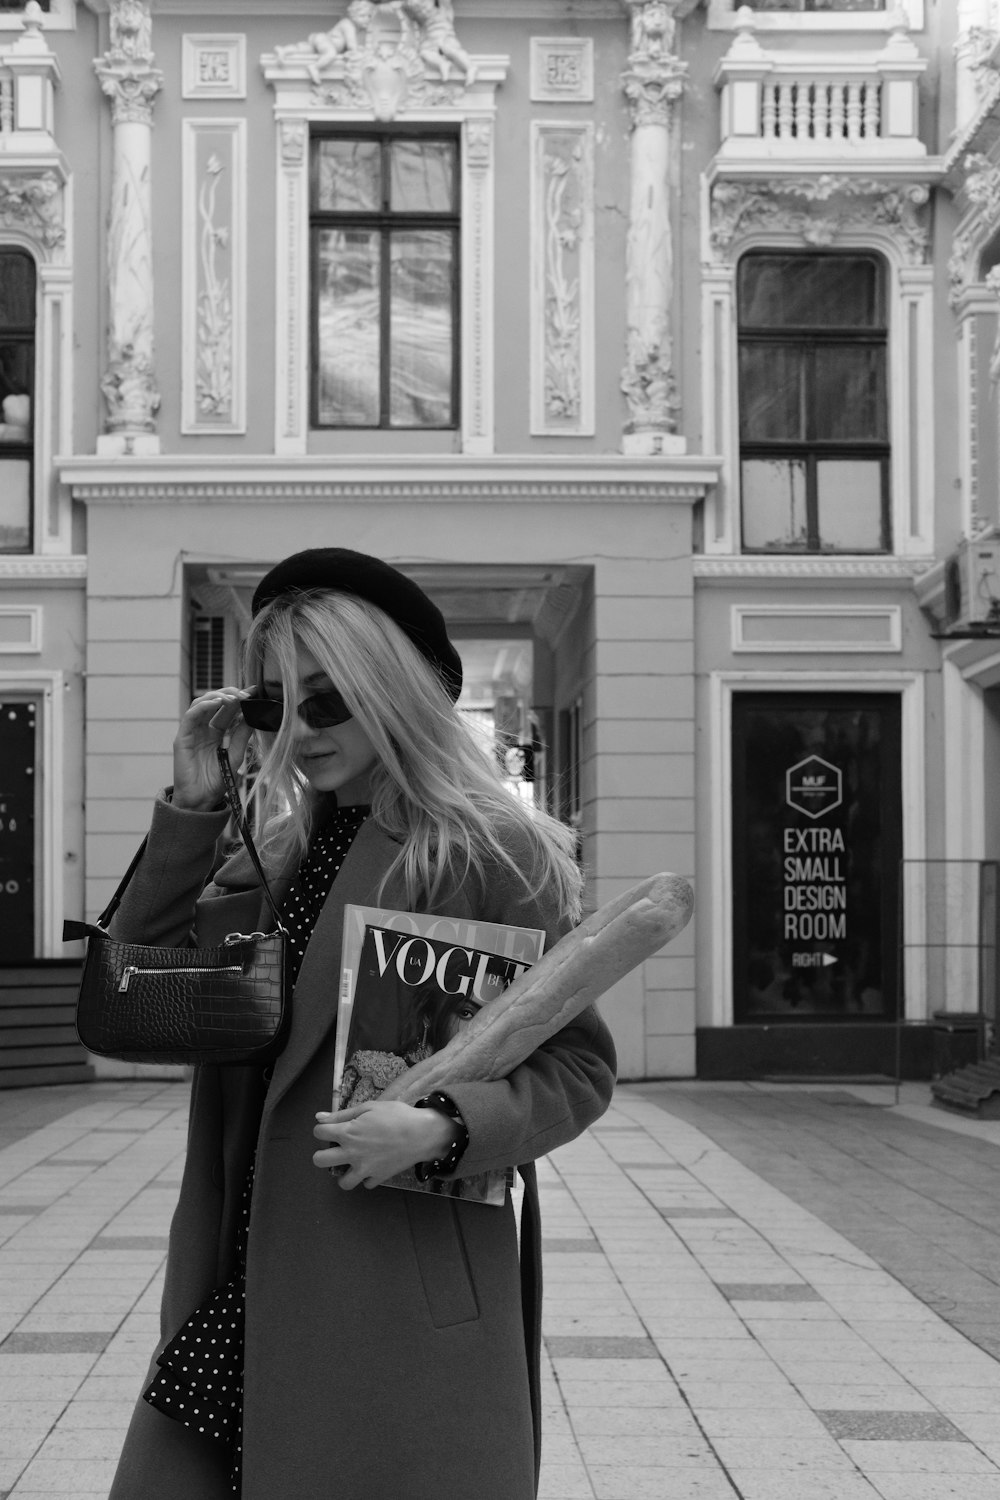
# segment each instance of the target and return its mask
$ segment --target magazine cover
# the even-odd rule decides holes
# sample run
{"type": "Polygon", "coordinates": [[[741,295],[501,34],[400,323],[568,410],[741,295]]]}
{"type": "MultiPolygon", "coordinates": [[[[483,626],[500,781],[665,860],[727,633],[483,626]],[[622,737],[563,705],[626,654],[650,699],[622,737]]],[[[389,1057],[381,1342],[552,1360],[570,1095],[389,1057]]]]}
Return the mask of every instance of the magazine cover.
{"type": "MultiPolygon", "coordinates": [[[[374,1099],[407,1068],[442,1048],[481,1007],[497,997],[542,955],[545,931],[469,920],[350,905],[346,907],[333,1085],[333,1112],[374,1099]]],[[[493,1172],[421,1184],[412,1172],[395,1177],[385,1185],[498,1205],[504,1202],[508,1173],[493,1172]]]]}

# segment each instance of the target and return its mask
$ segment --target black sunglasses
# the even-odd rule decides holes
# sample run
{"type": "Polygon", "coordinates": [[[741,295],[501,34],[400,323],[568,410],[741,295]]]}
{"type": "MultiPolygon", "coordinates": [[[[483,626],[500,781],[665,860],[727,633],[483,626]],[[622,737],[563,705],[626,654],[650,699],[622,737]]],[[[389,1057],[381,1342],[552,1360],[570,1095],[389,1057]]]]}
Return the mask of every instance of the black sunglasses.
{"type": "MultiPolygon", "coordinates": [[[[318,729],[336,726],[346,722],[353,717],[352,711],[337,690],[331,689],[305,697],[297,706],[297,711],[309,728],[318,729]]],[[[285,714],[286,704],[284,700],[272,699],[261,694],[242,701],[241,710],[244,721],[251,729],[275,732],[280,729],[285,714]]]]}

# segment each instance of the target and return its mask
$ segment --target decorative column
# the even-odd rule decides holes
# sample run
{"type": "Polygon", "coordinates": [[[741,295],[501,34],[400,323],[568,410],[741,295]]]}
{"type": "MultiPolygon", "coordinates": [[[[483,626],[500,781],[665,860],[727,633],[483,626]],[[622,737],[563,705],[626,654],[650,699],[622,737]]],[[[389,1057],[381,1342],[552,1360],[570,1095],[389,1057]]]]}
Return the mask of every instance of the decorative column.
{"type": "Polygon", "coordinates": [[[676,12],[683,7],[683,0],[622,0],[630,14],[631,35],[628,68],[622,78],[631,116],[631,195],[626,274],[627,304],[627,360],[622,379],[629,415],[622,440],[625,454],[677,454],[685,452],[685,440],[676,434],[678,403],[672,344],[673,257],[670,183],[672,172],[674,105],[681,95],[686,67],[675,54],[676,12]]]}
{"type": "Polygon", "coordinates": [[[101,385],[108,407],[106,433],[97,440],[100,454],[150,454],[160,451],[155,419],[161,401],[155,382],[150,168],[153,100],[162,86],[162,74],[152,66],[150,0],[110,0],[110,49],[93,64],[103,90],[112,102],[113,160],[108,239],[109,327],[107,369],[101,385]]]}

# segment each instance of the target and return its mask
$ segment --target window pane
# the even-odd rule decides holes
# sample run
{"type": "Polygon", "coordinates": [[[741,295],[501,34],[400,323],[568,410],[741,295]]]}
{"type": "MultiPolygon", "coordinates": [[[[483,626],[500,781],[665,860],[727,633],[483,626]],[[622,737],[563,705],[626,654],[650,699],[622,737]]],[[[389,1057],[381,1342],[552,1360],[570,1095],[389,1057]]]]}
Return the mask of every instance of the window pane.
{"type": "Polygon", "coordinates": [[[29,342],[4,342],[0,338],[0,442],[30,442],[31,430],[31,404],[33,348],[29,342]]]}
{"type": "Polygon", "coordinates": [[[887,0],[743,0],[755,11],[813,12],[830,11],[866,12],[881,11],[885,9],[887,0]]]}
{"type": "Polygon", "coordinates": [[[742,489],[743,547],[755,551],[804,551],[809,545],[806,506],[806,465],[802,459],[745,459],[742,464],[742,489]]]}
{"type": "Polygon", "coordinates": [[[814,408],[812,436],[820,440],[859,439],[882,441],[886,440],[885,347],[818,344],[814,356],[814,408]]]}
{"type": "Polygon", "coordinates": [[[377,426],[380,418],[380,313],[379,309],[380,249],[378,232],[364,231],[323,230],[318,233],[317,261],[318,419],[320,425],[377,426]]]}
{"type": "Polygon", "coordinates": [[[741,437],[744,441],[797,440],[806,438],[806,394],[805,379],[806,353],[801,347],[770,343],[754,343],[743,341],[739,347],[741,437]]]}
{"type": "Polygon", "coordinates": [[[5,456],[0,449],[0,551],[28,550],[30,546],[30,485],[31,463],[28,457],[5,456]]]}
{"type": "Polygon", "coordinates": [[[11,328],[32,328],[35,321],[35,269],[31,257],[21,252],[0,252],[0,329],[11,328]]]}
{"type": "Polygon", "coordinates": [[[318,161],[316,178],[317,208],[323,211],[352,212],[377,212],[382,206],[381,167],[381,145],[376,141],[320,138],[316,143],[318,161]]]}
{"type": "Polygon", "coordinates": [[[395,232],[391,242],[391,423],[400,426],[447,426],[452,424],[453,299],[454,240],[450,231],[395,232]]]}
{"type": "Polygon", "coordinates": [[[454,208],[456,151],[454,142],[409,140],[398,140],[391,143],[391,207],[394,212],[452,212],[454,208]]]}
{"type": "Polygon", "coordinates": [[[739,319],[742,326],[881,327],[879,299],[880,279],[878,263],[869,257],[832,255],[793,255],[770,254],[745,256],[739,264],[739,319]]]}
{"type": "Polygon", "coordinates": [[[821,550],[870,552],[883,550],[882,521],[882,466],[880,460],[821,460],[817,460],[818,520],[821,550]]]}

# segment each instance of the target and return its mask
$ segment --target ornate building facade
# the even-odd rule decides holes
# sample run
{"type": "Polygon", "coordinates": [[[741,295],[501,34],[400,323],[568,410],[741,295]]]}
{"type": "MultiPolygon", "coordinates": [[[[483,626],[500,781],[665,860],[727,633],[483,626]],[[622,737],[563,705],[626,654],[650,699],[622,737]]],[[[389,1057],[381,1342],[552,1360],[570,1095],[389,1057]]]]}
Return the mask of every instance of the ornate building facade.
{"type": "Polygon", "coordinates": [[[935,1013],[967,1013],[992,1002],[992,861],[1000,855],[1000,808],[989,753],[1000,736],[991,552],[1000,612],[998,353],[1000,247],[1000,15],[993,0],[888,5],[873,0],[377,0],[35,0],[0,5],[0,793],[0,961],[13,1014],[0,1083],[66,1075],[81,1061],[51,1012],[26,1016],[25,994],[62,959],[62,916],[99,912],[147,822],[152,794],[169,779],[172,727],[191,693],[235,676],[254,583],[276,558],[306,545],[343,544],[386,557],[413,574],[442,604],[467,665],[463,710],[514,757],[518,790],[575,823],[593,905],[657,869],[694,878],[698,913],[683,937],[620,984],[605,1003],[627,1078],[928,1070],[935,1013]]]}

